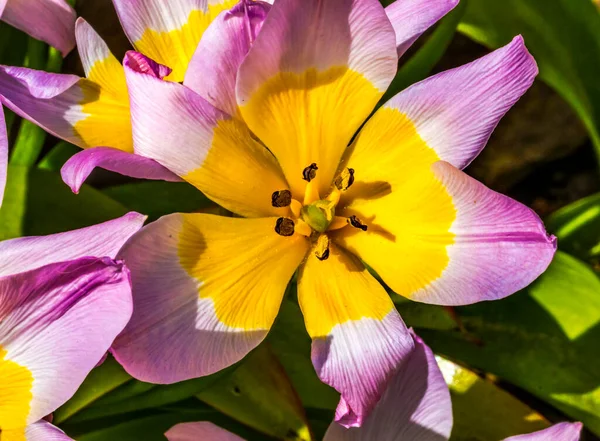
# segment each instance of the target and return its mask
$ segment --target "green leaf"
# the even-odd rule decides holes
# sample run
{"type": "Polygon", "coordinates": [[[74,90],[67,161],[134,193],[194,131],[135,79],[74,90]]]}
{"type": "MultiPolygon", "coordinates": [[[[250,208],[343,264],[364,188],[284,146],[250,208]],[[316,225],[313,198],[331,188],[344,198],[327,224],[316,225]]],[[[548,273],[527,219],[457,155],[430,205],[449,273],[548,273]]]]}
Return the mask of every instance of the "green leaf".
{"type": "Polygon", "coordinates": [[[131,378],[117,362],[114,358],[109,357],[103,364],[91,371],[91,372],[72,398],[54,413],[54,424],[60,424],[111,391],[131,380],[131,378]]]}
{"type": "Polygon", "coordinates": [[[302,405],[287,375],[268,345],[261,345],[246,357],[242,363],[229,375],[221,379],[212,386],[197,394],[198,398],[227,415],[261,432],[281,440],[292,441],[311,441],[312,437],[310,431],[302,405]]]}
{"type": "Polygon", "coordinates": [[[441,357],[437,357],[438,364],[449,387],[452,399],[454,422],[451,441],[479,441],[500,440],[508,437],[532,432],[546,428],[550,426],[547,420],[528,406],[493,383],[482,378],[470,370],[441,357]]]}
{"type": "Polygon", "coordinates": [[[71,191],[62,181],[59,174],[39,169],[15,166],[9,166],[7,187],[3,204],[0,210],[0,240],[27,235],[43,235],[66,231],[99,223],[122,216],[128,211],[125,207],[98,191],[85,185],[79,195],[74,195],[71,191]]]}
{"type": "Polygon", "coordinates": [[[546,221],[547,229],[557,236],[559,240],[559,245],[562,250],[569,252],[583,259],[586,259],[592,256],[600,255],[600,193],[598,193],[575,202],[553,213],[546,221]]]}
{"type": "MultiPolygon", "coordinates": [[[[321,382],[316,373],[311,361],[311,340],[306,330],[303,317],[298,305],[286,299],[282,304],[278,317],[267,339],[292,382],[299,395],[304,406],[309,408],[334,410],[339,402],[339,394],[333,389],[321,382]]],[[[295,285],[291,283],[291,289],[296,290],[295,285]]],[[[333,413],[330,414],[329,422],[333,418],[333,413]]]]}
{"type": "Polygon", "coordinates": [[[600,435],[600,354],[597,349],[600,338],[600,280],[588,265],[565,253],[558,252],[553,262],[545,274],[528,289],[500,301],[481,303],[456,309],[469,334],[456,331],[452,332],[421,329],[417,331],[435,352],[491,373],[526,390],[554,406],[575,420],[583,421],[590,430],[600,435]]]}
{"type": "Polygon", "coordinates": [[[83,410],[68,421],[73,424],[142,410],[156,408],[177,402],[193,396],[210,387],[223,376],[227,376],[234,368],[229,368],[212,375],[180,382],[168,385],[158,385],[151,387],[142,382],[134,380],[125,386],[125,393],[122,389],[115,391],[116,399],[110,395],[83,410]]]}
{"type": "Polygon", "coordinates": [[[466,10],[467,0],[462,0],[457,7],[441,20],[438,26],[432,34],[427,40],[409,60],[400,67],[395,77],[380,102],[384,103],[390,99],[399,92],[411,85],[426,78],[443,55],[452,40],[458,25],[466,10]]]}
{"type": "Polygon", "coordinates": [[[600,89],[598,85],[598,74],[600,67],[600,15],[591,0],[470,0],[465,16],[459,30],[475,40],[492,48],[496,48],[508,43],[516,34],[522,34],[528,47],[538,62],[540,69],[540,77],[560,94],[575,110],[584,123],[599,154],[600,152],[600,89]]]}
{"type": "Polygon", "coordinates": [[[148,215],[150,221],[167,214],[178,212],[192,212],[216,206],[215,204],[190,184],[184,182],[178,183],[159,181],[142,181],[134,183],[111,187],[104,189],[104,193],[132,210],[148,215]]]}
{"type": "Polygon", "coordinates": [[[59,172],[62,167],[69,158],[81,150],[79,147],[65,141],[61,141],[47,154],[41,159],[37,167],[44,170],[59,172]]]}

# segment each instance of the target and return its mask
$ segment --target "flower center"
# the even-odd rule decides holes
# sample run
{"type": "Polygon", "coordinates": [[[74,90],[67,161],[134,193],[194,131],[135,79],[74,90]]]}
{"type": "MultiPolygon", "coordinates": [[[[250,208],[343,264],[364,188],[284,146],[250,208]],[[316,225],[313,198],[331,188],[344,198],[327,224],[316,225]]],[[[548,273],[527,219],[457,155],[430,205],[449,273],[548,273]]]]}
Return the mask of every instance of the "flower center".
{"type": "Polygon", "coordinates": [[[311,240],[316,257],[320,260],[326,260],[329,256],[329,241],[328,232],[341,229],[349,225],[366,232],[369,227],[356,216],[345,217],[336,215],[336,208],[340,200],[342,193],[348,190],[354,182],[354,169],[348,168],[344,169],[334,181],[334,187],[330,194],[325,199],[321,199],[318,190],[318,167],[316,163],[312,163],[302,170],[302,178],[307,182],[302,202],[293,198],[290,190],[281,190],[273,192],[271,201],[273,207],[289,207],[289,216],[278,218],[276,222],[275,231],[282,236],[291,236],[296,233],[306,236],[311,240]]]}

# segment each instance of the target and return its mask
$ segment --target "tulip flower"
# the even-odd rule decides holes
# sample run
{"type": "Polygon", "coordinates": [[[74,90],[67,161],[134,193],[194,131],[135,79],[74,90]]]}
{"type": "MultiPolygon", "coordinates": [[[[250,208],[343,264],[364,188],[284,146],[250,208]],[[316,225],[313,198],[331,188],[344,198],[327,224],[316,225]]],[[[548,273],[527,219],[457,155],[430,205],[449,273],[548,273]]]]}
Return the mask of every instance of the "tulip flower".
{"type": "Polygon", "coordinates": [[[465,66],[436,75],[399,93],[368,119],[396,72],[398,56],[415,37],[405,33],[421,15],[403,21],[404,14],[388,15],[377,0],[279,0],[272,6],[245,2],[217,18],[204,35],[192,64],[199,77],[186,77],[184,84],[164,81],[165,67],[138,53],[127,53],[124,64],[131,105],[135,149],[189,182],[237,217],[221,217],[204,214],[171,214],[144,228],[129,241],[120,254],[132,271],[135,310],[132,320],[114,345],[114,354],[132,376],[147,382],[168,383],[210,374],[238,361],[264,339],[276,318],[287,284],[298,269],[298,298],[312,342],[312,360],[319,377],[342,394],[335,419],[345,426],[360,426],[383,392],[396,365],[413,351],[413,341],[386,291],[364,265],[368,264],[393,291],[415,301],[445,305],[460,305],[503,298],[528,285],[548,267],[556,249],[555,239],[548,236],[539,217],[525,206],[482,185],[461,171],[481,151],[499,120],[531,85],[538,71],[520,36],[504,47],[465,66]]]}

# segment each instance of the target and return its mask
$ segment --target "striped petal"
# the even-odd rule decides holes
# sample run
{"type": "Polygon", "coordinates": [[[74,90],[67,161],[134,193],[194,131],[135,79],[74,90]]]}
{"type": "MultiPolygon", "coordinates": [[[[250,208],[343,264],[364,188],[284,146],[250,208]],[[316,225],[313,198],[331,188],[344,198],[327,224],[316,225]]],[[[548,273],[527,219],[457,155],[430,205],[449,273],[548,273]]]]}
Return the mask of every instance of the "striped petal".
{"type": "Polygon", "coordinates": [[[165,433],[166,438],[170,441],[196,441],[200,440],[221,441],[244,441],[243,439],[209,422],[199,422],[195,423],[183,423],[175,426],[165,433]]]}
{"type": "Polygon", "coordinates": [[[183,81],[188,65],[204,32],[219,13],[234,6],[239,0],[180,0],[167,2],[162,0],[113,0],[124,30],[136,50],[164,65],[170,67],[174,71],[166,78],[172,81],[179,82],[183,81]]]}
{"type": "Polygon", "coordinates": [[[127,243],[118,256],[126,261],[132,273],[134,312],[132,320],[113,346],[114,355],[130,374],[141,380],[156,383],[171,383],[214,373],[238,361],[263,340],[276,317],[287,283],[305,255],[308,246],[305,236],[283,237],[274,232],[276,218],[251,219],[233,218],[201,214],[174,214],[162,218],[144,228],[127,243]]]}
{"type": "Polygon", "coordinates": [[[531,434],[509,437],[503,441],[579,441],[583,425],[580,423],[560,423],[552,426],[552,427],[531,434]]]}
{"type": "Polygon", "coordinates": [[[5,189],[7,178],[8,156],[8,137],[3,107],[0,100],[0,208],[2,205],[3,197],[5,189]]]}
{"type": "Polygon", "coordinates": [[[132,138],[127,89],[122,67],[109,51],[106,45],[87,23],[80,18],[76,27],[76,35],[81,56],[88,78],[83,79],[73,75],[55,74],[25,68],[0,66],[0,99],[4,105],[23,117],[37,124],[50,133],[83,148],[99,146],[109,146],[125,151],[132,151],[132,138]]]}
{"type": "Polygon", "coordinates": [[[311,0],[282,0],[275,2],[254,44],[240,68],[236,89],[237,100],[242,114],[249,127],[277,157],[294,194],[299,199],[304,193],[305,183],[302,179],[302,170],[312,162],[319,166],[319,188],[323,194],[329,189],[341,156],[353,135],[371,112],[395,75],[397,64],[394,31],[378,0],[345,0],[333,1],[311,0]]]}
{"type": "Polygon", "coordinates": [[[231,11],[219,15],[208,28],[204,34],[192,59],[185,77],[184,84],[200,95],[217,108],[231,115],[239,114],[235,93],[235,85],[239,68],[260,30],[270,8],[269,4],[261,2],[247,1],[238,4],[231,11]]]}
{"type": "Polygon", "coordinates": [[[410,354],[414,346],[408,331],[385,290],[368,272],[358,259],[340,248],[331,245],[329,258],[320,261],[314,253],[310,253],[299,275],[298,296],[308,332],[312,339],[312,359],[317,373],[323,382],[335,388],[342,396],[336,412],[336,421],[347,427],[360,426],[381,397],[391,376],[401,361],[410,354]]]}
{"type": "Polygon", "coordinates": [[[107,257],[114,258],[127,239],[142,227],[146,217],[133,211],[120,218],[82,229],[47,236],[18,238],[0,242],[0,277],[32,270],[52,263],[80,258],[86,256],[107,257]]]}
{"type": "Polygon", "coordinates": [[[133,132],[136,153],[155,160],[199,189],[214,201],[229,210],[247,217],[284,216],[288,209],[272,207],[271,196],[276,191],[289,188],[273,155],[252,137],[244,123],[216,109],[199,95],[183,85],[160,80],[151,72],[139,70],[139,62],[133,63],[133,57],[141,56],[131,52],[126,55],[125,66],[132,106],[133,132]]]}
{"type": "Polygon", "coordinates": [[[2,431],[17,429],[37,421],[63,404],[72,396],[88,374],[102,358],[119,332],[124,328],[131,315],[132,305],[128,271],[123,265],[106,258],[83,258],[78,260],[53,264],[28,272],[0,278],[0,383],[0,427],[2,431]]]}
{"type": "Polygon", "coordinates": [[[41,40],[58,49],[66,56],[75,46],[73,35],[76,13],[65,0],[8,0],[0,3],[0,18],[4,21],[37,39],[41,40]],[[2,11],[2,4],[5,4],[4,11],[2,11]]]}
{"type": "Polygon", "coordinates": [[[64,182],[71,188],[74,193],[78,193],[82,185],[94,169],[98,167],[130,177],[141,179],[161,180],[175,182],[182,181],[179,177],[152,159],[122,151],[117,149],[105,147],[97,147],[81,151],[70,158],[64,165],[61,170],[61,174],[64,182]]]}
{"type": "Polygon", "coordinates": [[[26,437],[25,441],[74,441],[69,437],[61,430],[49,423],[45,421],[41,420],[28,426],[26,430],[26,437]]]}
{"type": "Polygon", "coordinates": [[[416,40],[429,28],[455,7],[460,0],[397,0],[385,8],[385,11],[394,28],[398,54],[400,58],[416,40]]]}
{"type": "MultiPolygon", "coordinates": [[[[396,113],[396,119],[402,119],[415,130],[423,143],[435,152],[439,159],[446,161],[461,169],[467,166],[480,152],[485,146],[491,134],[503,116],[531,86],[538,71],[535,61],[526,49],[522,37],[518,36],[506,46],[467,65],[438,74],[414,85],[403,91],[390,100],[383,108],[396,113]]],[[[398,141],[409,133],[406,129],[402,134],[395,136],[398,141]]]]}
{"type": "Polygon", "coordinates": [[[422,340],[411,331],[415,342],[415,350],[397,370],[383,396],[362,427],[346,429],[335,423],[331,424],[323,441],[443,441],[449,439],[453,423],[450,393],[431,350],[422,340]]]}

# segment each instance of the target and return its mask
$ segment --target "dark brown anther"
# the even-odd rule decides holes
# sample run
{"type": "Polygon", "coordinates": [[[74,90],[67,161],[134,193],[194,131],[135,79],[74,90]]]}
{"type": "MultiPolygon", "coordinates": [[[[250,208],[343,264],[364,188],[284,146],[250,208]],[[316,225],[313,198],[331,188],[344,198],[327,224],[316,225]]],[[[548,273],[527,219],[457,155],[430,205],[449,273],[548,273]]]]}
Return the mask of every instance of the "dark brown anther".
{"type": "Polygon", "coordinates": [[[318,169],[316,163],[312,163],[307,167],[303,170],[302,174],[303,176],[303,180],[309,182],[316,177],[316,172],[318,169]]]}
{"type": "Polygon", "coordinates": [[[341,191],[346,191],[354,182],[354,169],[350,168],[347,168],[335,179],[334,183],[337,189],[341,191]]]}
{"type": "Polygon", "coordinates": [[[272,206],[278,208],[290,206],[292,198],[292,195],[290,190],[282,190],[276,191],[272,194],[272,206]]]}
{"type": "Polygon", "coordinates": [[[329,239],[327,235],[321,234],[318,239],[315,248],[315,254],[317,258],[321,261],[327,260],[330,254],[329,245],[329,239]]]}
{"type": "Polygon", "coordinates": [[[281,217],[277,219],[275,229],[276,233],[282,236],[292,236],[294,233],[294,229],[295,225],[293,220],[288,218],[281,217]]]}
{"type": "Polygon", "coordinates": [[[367,231],[368,228],[367,225],[363,224],[357,216],[353,215],[348,218],[348,222],[354,227],[362,230],[363,231],[367,231]]]}

